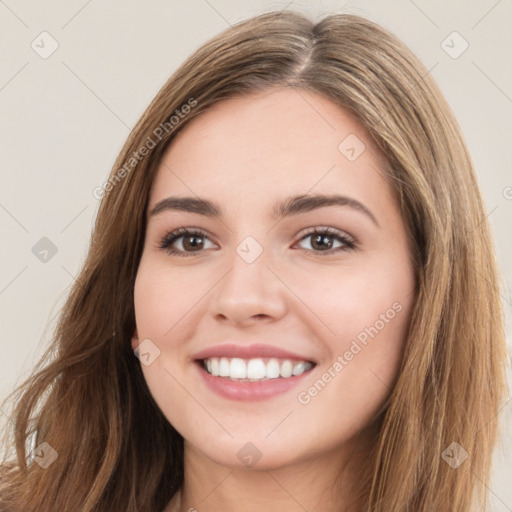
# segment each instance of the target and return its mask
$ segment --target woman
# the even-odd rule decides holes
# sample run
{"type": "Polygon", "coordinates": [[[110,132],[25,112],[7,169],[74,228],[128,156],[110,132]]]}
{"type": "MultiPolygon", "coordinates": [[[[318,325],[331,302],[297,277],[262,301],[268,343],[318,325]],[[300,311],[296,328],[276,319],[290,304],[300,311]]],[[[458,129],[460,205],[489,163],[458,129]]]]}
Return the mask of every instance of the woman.
{"type": "Polygon", "coordinates": [[[418,60],[396,38],[369,21],[350,15],[332,15],[315,24],[297,13],[267,13],[229,28],[195,52],[164,85],[131,133],[105,186],[89,254],[63,311],[48,359],[19,391],[14,416],[15,458],[4,463],[1,504],[6,511],[158,511],[259,510],[388,511],[467,511],[485,504],[499,409],[505,393],[503,321],[491,239],[472,165],[457,125],[438,88],[418,60]]]}

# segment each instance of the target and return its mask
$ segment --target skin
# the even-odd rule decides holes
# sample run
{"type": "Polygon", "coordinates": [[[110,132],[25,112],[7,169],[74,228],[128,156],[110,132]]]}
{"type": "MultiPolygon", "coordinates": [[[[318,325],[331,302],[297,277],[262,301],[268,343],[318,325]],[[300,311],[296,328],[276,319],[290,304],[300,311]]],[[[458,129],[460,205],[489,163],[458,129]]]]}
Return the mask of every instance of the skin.
{"type": "MultiPolygon", "coordinates": [[[[161,200],[169,196],[197,196],[217,202],[222,208],[221,220],[190,212],[164,211],[148,219],[145,244],[134,288],[136,327],[131,345],[136,348],[141,340],[150,339],[161,353],[150,365],[142,367],[148,387],[167,419],[185,438],[185,482],[180,496],[176,495],[166,510],[231,511],[237,510],[254,511],[310,511],[351,510],[358,475],[371,439],[369,426],[390,393],[398,371],[414,300],[414,276],[405,228],[392,189],[382,172],[384,159],[363,127],[343,109],[319,94],[282,88],[219,102],[189,123],[178,135],[161,162],[151,190],[148,212],[161,200]],[[199,377],[193,354],[229,340],[242,344],[264,342],[305,355],[318,363],[298,387],[265,400],[238,402],[214,394],[199,377]],[[271,218],[272,204],[295,194],[345,194],[367,206],[379,225],[359,210],[338,204],[280,219],[271,218]],[[298,400],[348,349],[365,327],[373,326],[394,304],[399,310],[351,360],[306,404],[298,400]],[[325,248],[306,232],[314,227],[330,227],[357,240],[356,248],[324,256],[325,248]],[[176,249],[189,252],[187,257],[173,256],[158,246],[162,238],[179,227],[198,228],[208,233],[195,253],[188,236],[173,242],[176,249]],[[238,255],[235,248],[249,235],[264,249],[260,256],[250,264],[238,255]],[[365,150],[352,162],[337,147],[351,133],[365,144],[365,150]],[[249,469],[236,455],[248,441],[257,447],[262,459],[249,469]]],[[[345,245],[334,236],[326,239],[332,250],[345,245]]]]}

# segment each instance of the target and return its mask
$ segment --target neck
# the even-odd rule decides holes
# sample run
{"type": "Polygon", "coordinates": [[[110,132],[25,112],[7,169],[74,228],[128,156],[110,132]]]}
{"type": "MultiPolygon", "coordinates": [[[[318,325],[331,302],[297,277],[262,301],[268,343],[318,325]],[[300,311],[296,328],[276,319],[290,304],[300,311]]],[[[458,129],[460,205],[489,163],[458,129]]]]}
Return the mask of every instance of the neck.
{"type": "Polygon", "coordinates": [[[352,443],[350,451],[332,450],[324,455],[291,464],[285,467],[263,470],[231,468],[219,465],[202,454],[185,442],[185,476],[183,488],[173,499],[166,511],[171,512],[232,512],[242,510],[246,512],[257,512],[263,509],[269,512],[302,512],[306,510],[313,512],[356,512],[360,510],[361,503],[356,499],[360,490],[357,484],[361,481],[367,451],[359,447],[356,452],[352,443]]]}

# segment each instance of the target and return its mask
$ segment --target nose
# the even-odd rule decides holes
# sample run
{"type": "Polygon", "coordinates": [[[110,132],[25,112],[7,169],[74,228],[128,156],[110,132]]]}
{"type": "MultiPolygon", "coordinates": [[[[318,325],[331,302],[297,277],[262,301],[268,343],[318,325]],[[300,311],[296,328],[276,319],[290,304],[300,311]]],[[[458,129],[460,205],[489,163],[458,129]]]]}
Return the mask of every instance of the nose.
{"type": "Polygon", "coordinates": [[[230,261],[230,268],[212,291],[209,312],[218,321],[235,324],[239,326],[246,326],[264,321],[269,322],[277,320],[285,315],[287,306],[286,297],[286,287],[280,279],[276,276],[277,272],[269,265],[264,251],[255,261],[249,262],[243,259],[236,251],[230,261]]]}

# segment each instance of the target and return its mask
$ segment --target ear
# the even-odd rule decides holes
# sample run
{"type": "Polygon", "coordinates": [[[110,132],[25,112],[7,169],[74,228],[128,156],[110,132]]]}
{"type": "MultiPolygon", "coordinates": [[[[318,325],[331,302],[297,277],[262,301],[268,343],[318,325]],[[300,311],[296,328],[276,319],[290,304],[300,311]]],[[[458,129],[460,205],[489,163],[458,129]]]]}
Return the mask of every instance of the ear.
{"type": "Polygon", "coordinates": [[[137,328],[135,328],[135,330],[131,340],[132,349],[134,350],[138,347],[139,343],[139,340],[137,328]]]}

